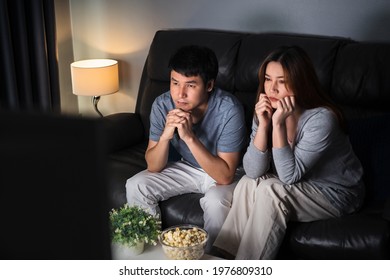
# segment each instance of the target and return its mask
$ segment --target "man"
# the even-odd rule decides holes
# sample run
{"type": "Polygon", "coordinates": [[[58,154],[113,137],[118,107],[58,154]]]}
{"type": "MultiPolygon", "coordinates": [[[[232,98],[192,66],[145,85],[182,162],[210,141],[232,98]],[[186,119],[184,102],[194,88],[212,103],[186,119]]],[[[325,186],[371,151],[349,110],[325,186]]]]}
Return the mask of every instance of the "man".
{"type": "Polygon", "coordinates": [[[149,141],[145,156],[147,164],[147,170],[140,172],[126,182],[127,200],[130,205],[139,205],[147,209],[153,214],[159,214],[158,202],[180,194],[197,192],[205,194],[200,203],[204,213],[204,228],[210,233],[206,251],[210,249],[230,209],[234,187],[240,174],[236,173],[241,157],[241,152],[245,145],[245,125],[243,109],[240,103],[233,95],[215,87],[215,81],[218,71],[218,63],[215,53],[208,48],[196,46],[186,46],[179,49],[171,58],[169,64],[171,71],[170,90],[156,98],[152,106],[150,118],[150,128],[149,141]],[[181,160],[176,162],[168,162],[170,146],[174,147],[181,156],[181,160]]]}

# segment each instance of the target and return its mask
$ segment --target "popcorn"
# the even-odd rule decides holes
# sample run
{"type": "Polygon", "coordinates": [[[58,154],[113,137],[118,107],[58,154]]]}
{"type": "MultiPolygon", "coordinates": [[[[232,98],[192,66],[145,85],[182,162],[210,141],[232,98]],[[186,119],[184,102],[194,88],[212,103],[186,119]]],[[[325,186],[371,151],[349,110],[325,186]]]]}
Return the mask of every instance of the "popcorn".
{"type": "Polygon", "coordinates": [[[188,260],[200,259],[204,253],[204,247],[206,243],[207,239],[207,232],[202,229],[198,228],[194,226],[184,226],[182,227],[178,227],[170,228],[164,231],[161,236],[161,241],[164,251],[168,258],[177,260],[181,260],[190,259],[188,260]]]}

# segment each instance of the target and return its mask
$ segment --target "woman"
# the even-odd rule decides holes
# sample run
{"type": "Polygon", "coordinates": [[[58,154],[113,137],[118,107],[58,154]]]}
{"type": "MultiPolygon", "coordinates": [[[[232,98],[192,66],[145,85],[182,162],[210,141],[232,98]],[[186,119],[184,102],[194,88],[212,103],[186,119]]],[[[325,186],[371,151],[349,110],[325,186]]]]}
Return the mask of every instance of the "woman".
{"type": "Polygon", "coordinates": [[[307,222],[341,216],[355,211],[361,206],[364,196],[364,186],[362,180],[362,166],[353,151],[344,129],[341,113],[322,91],[312,63],[303,49],[294,46],[277,49],[266,58],[259,70],[259,87],[250,143],[244,156],[243,163],[246,174],[236,186],[231,210],[213,246],[238,259],[274,259],[284,237],[288,220],[307,222]]]}

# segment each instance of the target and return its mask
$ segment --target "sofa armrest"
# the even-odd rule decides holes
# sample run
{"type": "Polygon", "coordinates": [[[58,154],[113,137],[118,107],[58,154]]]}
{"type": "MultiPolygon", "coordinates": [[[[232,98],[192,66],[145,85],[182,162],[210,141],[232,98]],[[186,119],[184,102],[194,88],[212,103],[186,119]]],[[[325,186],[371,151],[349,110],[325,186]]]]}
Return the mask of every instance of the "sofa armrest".
{"type": "Polygon", "coordinates": [[[145,139],[144,129],[139,115],[135,113],[116,113],[104,117],[103,119],[106,127],[108,147],[108,152],[113,152],[129,147],[136,145],[140,143],[145,139]]]}

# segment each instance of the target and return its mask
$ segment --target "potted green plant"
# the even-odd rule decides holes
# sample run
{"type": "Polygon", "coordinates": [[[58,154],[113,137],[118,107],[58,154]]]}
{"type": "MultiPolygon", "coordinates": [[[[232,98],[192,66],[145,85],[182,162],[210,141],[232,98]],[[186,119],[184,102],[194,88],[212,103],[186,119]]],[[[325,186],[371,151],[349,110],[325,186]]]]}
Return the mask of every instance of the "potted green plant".
{"type": "Polygon", "coordinates": [[[161,222],[159,218],[153,216],[139,206],[130,206],[126,204],[118,209],[112,209],[109,214],[111,230],[112,249],[113,257],[121,259],[131,256],[137,255],[143,252],[145,242],[146,244],[157,245],[158,237],[161,232],[161,222]]]}

